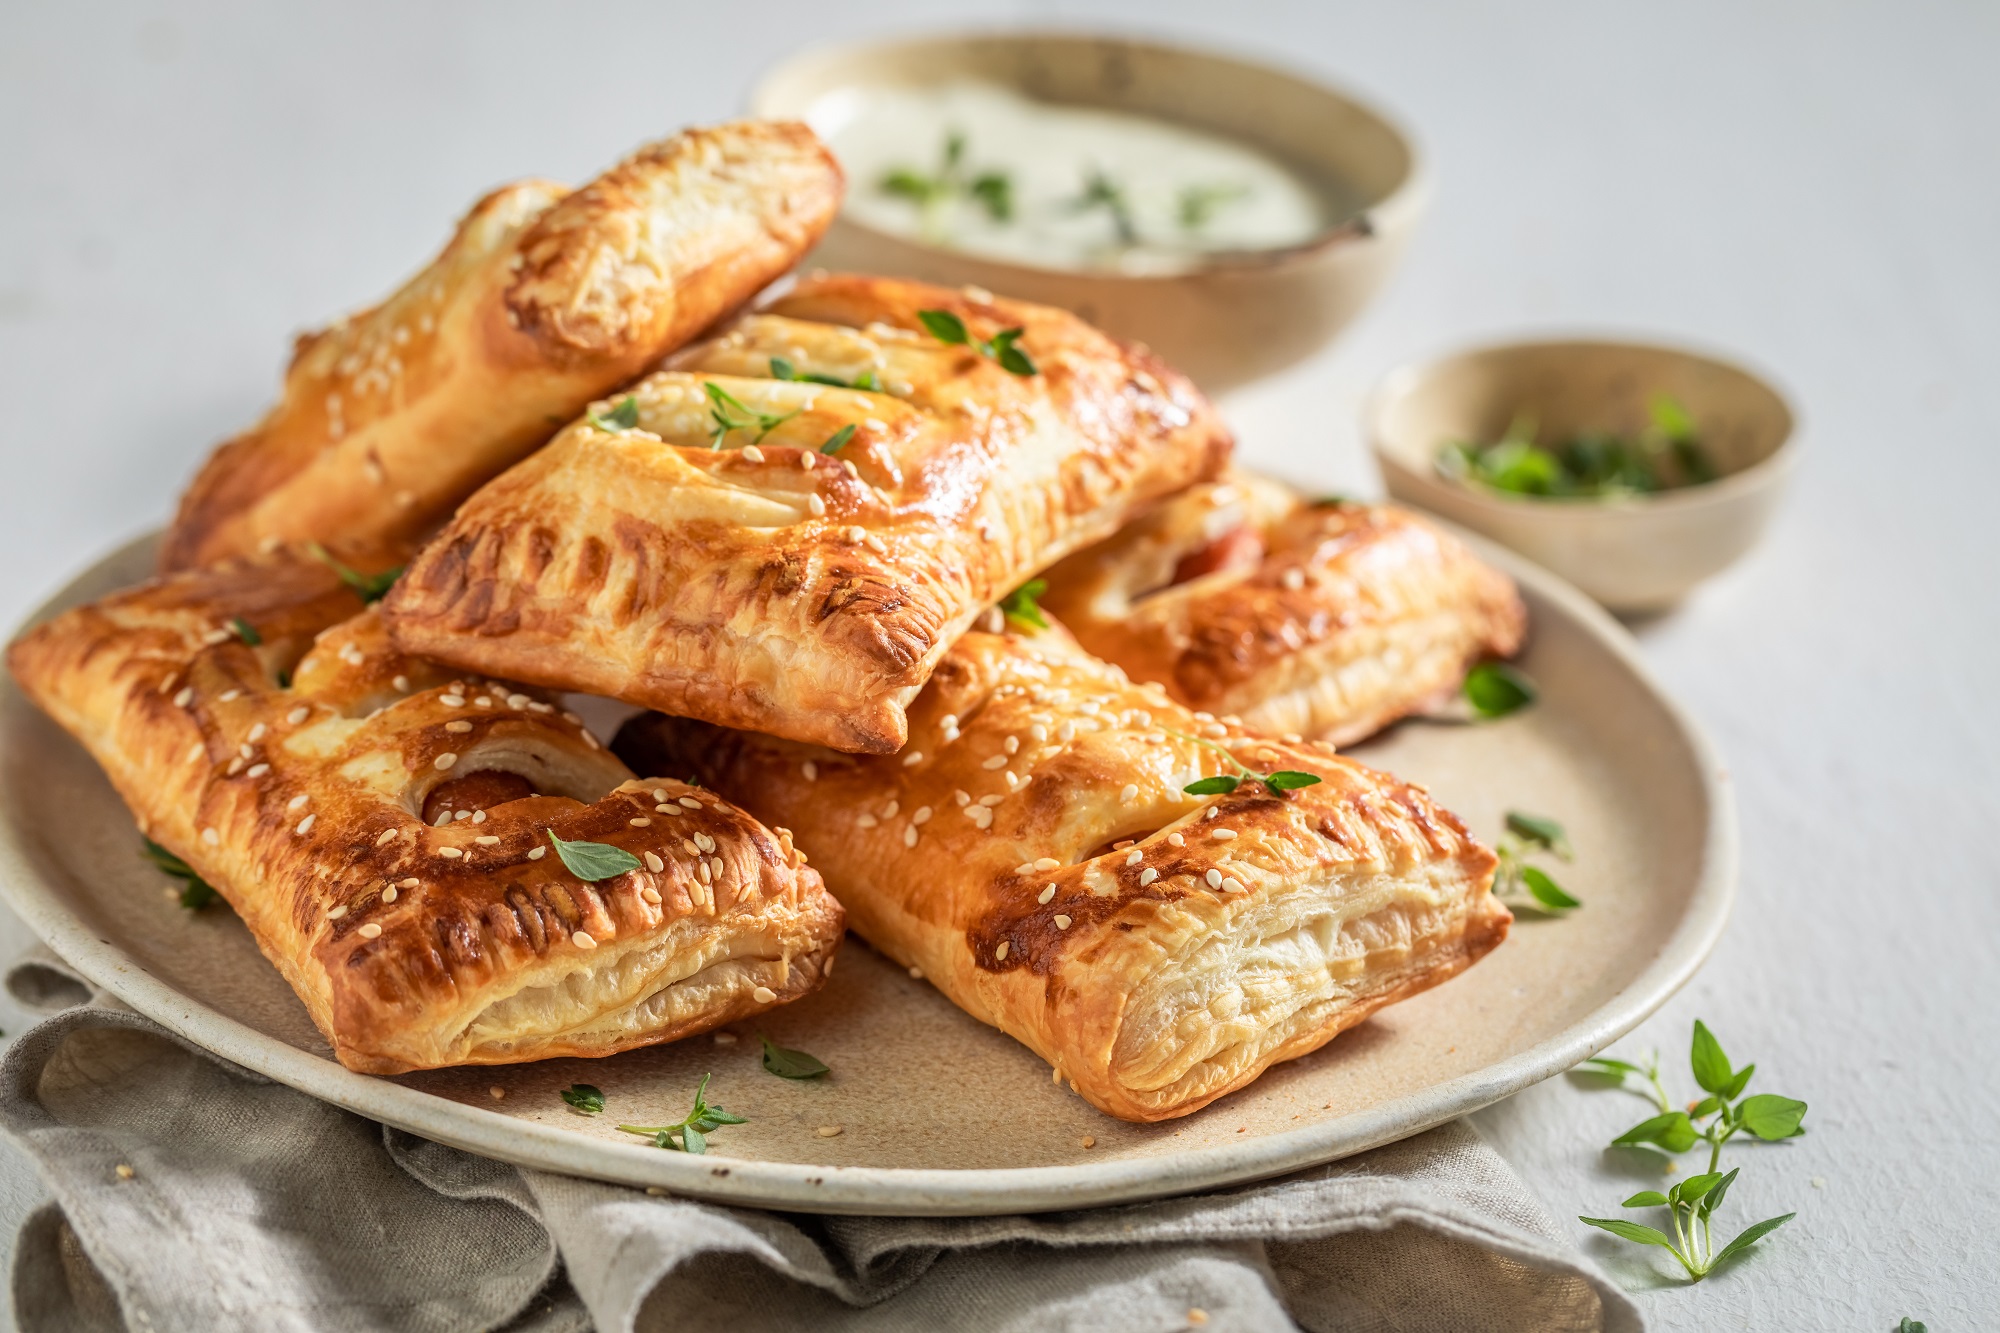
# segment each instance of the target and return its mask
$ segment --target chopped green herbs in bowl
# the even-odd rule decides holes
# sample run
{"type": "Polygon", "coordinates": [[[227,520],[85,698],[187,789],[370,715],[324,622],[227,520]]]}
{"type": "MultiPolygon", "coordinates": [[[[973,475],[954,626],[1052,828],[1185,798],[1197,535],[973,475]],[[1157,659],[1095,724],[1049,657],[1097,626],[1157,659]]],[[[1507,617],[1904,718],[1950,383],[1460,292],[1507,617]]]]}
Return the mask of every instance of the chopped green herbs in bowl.
{"type": "Polygon", "coordinates": [[[1555,442],[1538,442],[1535,417],[1518,413],[1501,439],[1483,445],[1456,440],[1439,450],[1437,471],[1449,480],[1518,495],[1552,498],[1615,499],[1705,485],[1718,479],[1718,468],[1702,444],[1693,419],[1673,396],[1656,393],[1648,402],[1649,425],[1633,435],[1601,430],[1579,431],[1555,442]]]}

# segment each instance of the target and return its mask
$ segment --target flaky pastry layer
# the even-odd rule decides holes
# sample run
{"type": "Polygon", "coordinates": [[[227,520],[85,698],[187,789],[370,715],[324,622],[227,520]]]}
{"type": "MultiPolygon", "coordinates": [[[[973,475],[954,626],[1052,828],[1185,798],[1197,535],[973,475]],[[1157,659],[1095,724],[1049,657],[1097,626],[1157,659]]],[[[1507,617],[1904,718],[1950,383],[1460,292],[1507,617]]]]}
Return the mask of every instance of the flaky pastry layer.
{"type": "Polygon", "coordinates": [[[1510,656],[1520,648],[1527,616],[1511,580],[1473,555],[1463,543],[1407,510],[1338,500],[1309,503],[1278,483],[1239,472],[1171,498],[1112,537],[1048,570],[1045,603],[1089,650],[1143,680],[1157,681],[1188,707],[1239,717],[1253,730],[1349,743],[1448,697],[1482,656],[1510,656]]]}
{"type": "Polygon", "coordinates": [[[637,424],[622,426],[610,401],[472,498],[399,584],[384,608],[392,632],[406,649],[471,669],[606,695],[674,713],[858,751],[893,752],[905,738],[904,710],[949,645],[981,610],[1047,563],[1112,531],[1141,506],[1220,469],[1231,442],[1194,388],[1140,350],[1118,344],[1062,311],[888,279],[819,276],[717,338],[690,349],[632,390],[637,424]],[[980,339],[1016,325],[1039,374],[1016,376],[974,350],[938,341],[917,318],[926,308],[955,312],[980,339]],[[782,373],[877,386],[838,387],[782,373]]]}
{"type": "Polygon", "coordinates": [[[378,622],[325,566],[271,556],[168,577],[59,616],[13,644],[8,664],[27,695],[90,749],[151,838],[181,857],[230,901],[347,1067],[369,1073],[610,1053],[706,1030],[811,992],[825,979],[843,930],[843,913],[783,830],[770,829],[716,796],[670,780],[640,781],[551,697],[509,684],[459,675],[394,651],[378,622]],[[641,859],[637,869],[592,883],[571,874],[551,848],[549,836],[614,845],[641,859]]]}
{"type": "Polygon", "coordinates": [[[1489,891],[1496,858],[1422,790],[1310,744],[1266,740],[1175,704],[1156,686],[1137,686],[1056,630],[968,634],[947,654],[911,711],[910,747],[901,756],[859,756],[652,714],[629,722],[614,747],[640,765],[693,774],[762,816],[794,827],[861,935],[900,963],[916,968],[964,1010],[1025,1042],[1099,1109],[1138,1122],[1182,1116],[1251,1081],[1272,1064],[1313,1050],[1380,1007],[1451,977],[1501,942],[1512,917],[1489,891]],[[1247,781],[1225,795],[1191,796],[1182,789],[1199,778],[1236,772],[1239,766],[1314,773],[1323,781],[1278,795],[1247,781]]]}
{"type": "Polygon", "coordinates": [[[838,208],[842,181],[831,154],[803,124],[741,120],[645,146],[579,191],[537,180],[502,187],[478,203],[433,262],[381,304],[300,339],[278,403],[256,427],[219,447],[187,491],[161,553],[164,569],[186,568],[282,542],[316,540],[356,561],[432,530],[473,490],[539,445],[597,396],[640,373],[788,270],[816,242],[838,208]]]}

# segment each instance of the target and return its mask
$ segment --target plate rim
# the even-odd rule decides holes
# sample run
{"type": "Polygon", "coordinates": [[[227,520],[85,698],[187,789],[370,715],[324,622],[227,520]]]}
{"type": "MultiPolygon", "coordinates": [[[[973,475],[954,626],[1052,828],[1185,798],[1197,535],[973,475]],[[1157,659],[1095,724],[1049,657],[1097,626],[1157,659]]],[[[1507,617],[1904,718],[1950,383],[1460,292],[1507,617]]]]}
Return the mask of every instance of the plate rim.
{"type": "MultiPolygon", "coordinates": [[[[1479,1070],[1328,1121],[1244,1141],[1168,1155],[1055,1166],[983,1168],[850,1167],[665,1153],[646,1146],[589,1138],[362,1074],[251,1028],[153,977],[138,960],[96,933],[35,870],[12,817],[0,817],[0,896],[69,966],[124,1004],[217,1056],[343,1109],[441,1143],[516,1165],[729,1204],[827,1214],[927,1216],[986,1216],[1107,1206],[1237,1186],[1329,1162],[1411,1136],[1480,1109],[1576,1065],[1633,1030],[1693,977],[1722,936],[1735,895],[1739,857],[1737,815],[1728,771],[1702,728],[1655,678],[1628,630],[1571,584],[1505,548],[1443,522],[1489,561],[1573,620],[1620,663],[1663,711],[1692,754],[1708,813],[1700,870],[1684,914],[1648,964],[1610,998],[1554,1036],[1479,1070]]],[[[74,602],[76,586],[155,538],[150,533],[118,546],[79,572],[20,621],[11,639],[74,602]]],[[[9,676],[0,682],[0,699],[30,707],[9,676]]]]}

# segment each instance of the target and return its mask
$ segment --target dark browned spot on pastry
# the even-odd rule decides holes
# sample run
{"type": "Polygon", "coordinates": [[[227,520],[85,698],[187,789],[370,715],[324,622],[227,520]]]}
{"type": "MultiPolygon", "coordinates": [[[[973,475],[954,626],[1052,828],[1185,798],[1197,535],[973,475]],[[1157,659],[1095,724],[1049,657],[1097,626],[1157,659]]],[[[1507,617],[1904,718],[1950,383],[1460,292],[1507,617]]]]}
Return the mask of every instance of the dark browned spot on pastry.
{"type": "Polygon", "coordinates": [[[531,530],[523,544],[522,573],[524,581],[532,583],[539,580],[552,561],[556,547],[556,535],[546,527],[537,526],[531,530]]]}
{"type": "Polygon", "coordinates": [[[441,815],[476,812],[540,794],[528,779],[518,774],[501,770],[479,770],[440,784],[426,796],[422,817],[426,824],[437,824],[441,815]]]}
{"type": "Polygon", "coordinates": [[[1171,583],[1176,586],[1213,573],[1254,568],[1264,560],[1266,548],[1262,535],[1254,529],[1243,527],[1223,534],[1184,556],[1176,565],[1171,583]]]}
{"type": "Polygon", "coordinates": [[[594,536],[587,536],[579,545],[576,563],[576,583],[573,590],[578,595],[594,594],[603,584],[609,573],[610,562],[608,549],[600,539],[594,536]]]}

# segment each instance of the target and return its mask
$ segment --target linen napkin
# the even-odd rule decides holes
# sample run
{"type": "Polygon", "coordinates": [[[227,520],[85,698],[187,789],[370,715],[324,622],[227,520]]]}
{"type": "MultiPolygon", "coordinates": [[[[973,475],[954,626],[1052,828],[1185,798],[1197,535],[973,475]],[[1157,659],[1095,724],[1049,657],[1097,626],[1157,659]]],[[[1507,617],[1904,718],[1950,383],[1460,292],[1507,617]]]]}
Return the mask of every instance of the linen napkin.
{"type": "Polygon", "coordinates": [[[1641,1329],[1636,1306],[1569,1243],[1501,1158],[1462,1122],[1292,1177],[1209,1194],[1080,1212],[972,1219],[823,1217],[732,1208],[512,1167],[372,1123],[209,1055],[94,989],[50,956],[30,956],[6,977],[16,1000],[60,1011],[16,1039],[0,1068],[0,1128],[35,1160],[53,1198],[22,1225],[11,1279],[15,1316],[24,1333],[122,1328],[152,1333],[512,1330],[552,1333],[693,1328],[749,1333],[771,1330],[1333,1330],[1389,1333],[1641,1329]]]}

